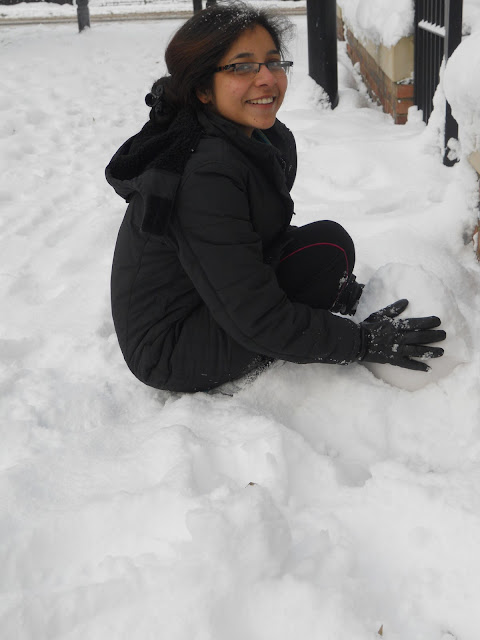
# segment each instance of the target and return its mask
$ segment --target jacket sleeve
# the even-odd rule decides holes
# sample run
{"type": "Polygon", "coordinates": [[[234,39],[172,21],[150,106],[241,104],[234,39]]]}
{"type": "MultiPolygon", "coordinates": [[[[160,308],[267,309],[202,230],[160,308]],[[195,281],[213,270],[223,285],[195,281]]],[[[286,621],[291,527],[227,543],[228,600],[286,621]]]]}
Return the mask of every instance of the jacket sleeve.
{"type": "Polygon", "coordinates": [[[272,357],[300,363],[322,362],[345,363],[354,360],[359,350],[360,331],[358,326],[350,320],[336,316],[328,312],[290,301],[277,282],[275,271],[263,261],[262,243],[250,220],[248,197],[241,179],[219,162],[208,162],[185,177],[177,196],[177,203],[172,229],[182,265],[216,321],[233,339],[250,351],[272,357]]]}

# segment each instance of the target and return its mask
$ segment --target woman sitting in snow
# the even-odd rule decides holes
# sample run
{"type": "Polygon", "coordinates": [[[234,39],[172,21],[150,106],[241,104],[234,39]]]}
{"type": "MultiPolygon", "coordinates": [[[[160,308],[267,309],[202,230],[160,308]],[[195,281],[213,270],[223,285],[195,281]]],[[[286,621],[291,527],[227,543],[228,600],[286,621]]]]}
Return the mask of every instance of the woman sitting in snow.
{"type": "Polygon", "coordinates": [[[120,148],[107,167],[107,180],[129,204],[118,236],[112,270],[112,310],[117,336],[127,364],[140,381],[159,389],[191,392],[209,389],[238,378],[277,359],[300,363],[349,363],[355,361],[381,362],[427,372],[426,358],[442,356],[442,349],[425,345],[445,339],[438,317],[397,319],[409,302],[401,299],[358,324],[336,314],[354,315],[363,288],[353,274],[355,251],[351,236],[336,222],[320,221],[300,227],[290,226],[294,207],[290,194],[296,171],[296,152],[293,134],[275,118],[286,93],[288,72],[293,63],[284,59],[284,42],[291,23],[239,2],[212,7],[195,15],[177,31],[164,53],[169,75],[156,81],[145,100],[151,108],[149,122],[120,148]]]}

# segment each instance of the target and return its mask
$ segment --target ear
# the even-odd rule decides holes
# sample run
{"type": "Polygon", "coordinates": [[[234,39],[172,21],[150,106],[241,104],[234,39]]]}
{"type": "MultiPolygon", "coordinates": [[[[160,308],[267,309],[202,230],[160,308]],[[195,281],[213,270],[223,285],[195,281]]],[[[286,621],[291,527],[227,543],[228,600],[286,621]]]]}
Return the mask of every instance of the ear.
{"type": "Polygon", "coordinates": [[[212,98],[211,91],[206,89],[202,90],[198,89],[196,91],[197,98],[204,104],[208,104],[212,102],[212,98]]]}

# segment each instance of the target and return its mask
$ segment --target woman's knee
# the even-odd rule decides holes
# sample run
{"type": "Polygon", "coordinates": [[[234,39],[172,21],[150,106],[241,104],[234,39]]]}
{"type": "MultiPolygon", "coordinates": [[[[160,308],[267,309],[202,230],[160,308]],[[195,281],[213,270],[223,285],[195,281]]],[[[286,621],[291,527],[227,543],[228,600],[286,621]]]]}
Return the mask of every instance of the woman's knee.
{"type": "Polygon", "coordinates": [[[348,277],[352,273],[355,261],[355,252],[353,240],[344,228],[335,221],[323,220],[290,230],[291,241],[282,257],[277,271],[277,275],[280,285],[293,300],[304,302],[314,307],[327,308],[335,301],[342,284],[348,277]]]}
{"type": "Polygon", "coordinates": [[[298,228],[303,230],[302,232],[303,240],[310,238],[312,242],[317,242],[326,246],[331,245],[339,251],[344,254],[348,273],[352,273],[355,262],[355,248],[353,240],[350,235],[342,225],[334,221],[328,220],[320,220],[298,228]]]}

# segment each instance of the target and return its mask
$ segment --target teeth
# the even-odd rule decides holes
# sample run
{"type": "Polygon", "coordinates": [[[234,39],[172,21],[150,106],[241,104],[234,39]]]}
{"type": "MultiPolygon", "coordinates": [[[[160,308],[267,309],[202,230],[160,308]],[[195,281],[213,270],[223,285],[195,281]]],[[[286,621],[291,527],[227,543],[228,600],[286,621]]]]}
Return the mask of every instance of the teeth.
{"type": "Polygon", "coordinates": [[[271,98],[264,98],[256,100],[249,100],[248,102],[252,104],[269,104],[273,102],[273,97],[269,97],[271,98]]]}

